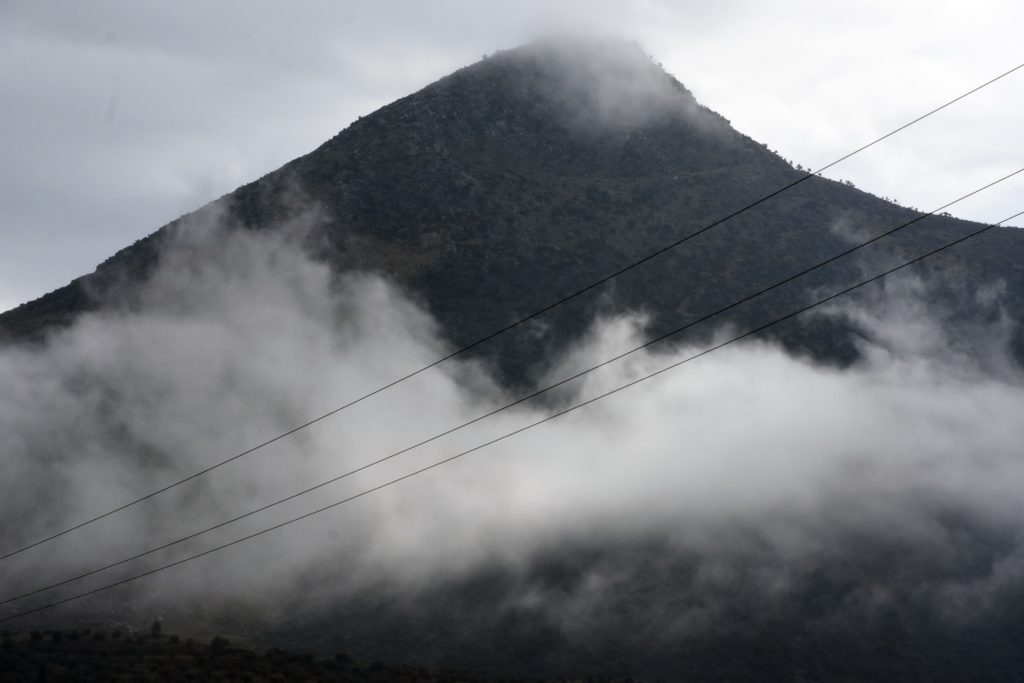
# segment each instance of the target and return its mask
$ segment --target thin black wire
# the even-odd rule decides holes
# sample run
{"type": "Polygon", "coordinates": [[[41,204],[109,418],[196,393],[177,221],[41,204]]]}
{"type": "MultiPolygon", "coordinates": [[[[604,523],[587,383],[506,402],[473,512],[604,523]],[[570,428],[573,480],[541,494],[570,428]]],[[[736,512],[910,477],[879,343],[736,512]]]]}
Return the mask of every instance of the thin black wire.
{"type": "Polygon", "coordinates": [[[810,172],[790,183],[674,242],[597,280],[590,284],[500,328],[422,367],[319,416],[230,457],[110,510],[0,556],[2,561],[122,511],[195,479],[294,434],[462,354],[604,284],[763,203],[816,175],[827,170],[1017,71],[1024,67],[1022,63],[847,154],[815,171],[810,172]]]}
{"type": "Polygon", "coordinates": [[[1,623],[49,609],[129,583],[255,538],[371,494],[512,437],[639,384],[738,341],[759,333],[777,324],[793,318],[805,312],[914,264],[974,237],[1024,214],[1022,210],[996,223],[991,224],[863,281],[735,337],[601,394],[550,415],[498,437],[409,473],[312,511],[212,548],[111,583],[15,614],[0,618],[1,623]]]}
{"type": "Polygon", "coordinates": [[[1021,168],[945,204],[848,249],[730,304],[647,341],[642,344],[527,395],[381,458],[305,489],[209,527],[128,557],[60,581],[0,601],[0,605],[8,604],[85,578],[169,548],[272,508],[344,479],[472,425],[530,400],[682,332],[694,326],[735,308],[773,290],[838,260],[981,192],[1024,172],[1021,168]]]}

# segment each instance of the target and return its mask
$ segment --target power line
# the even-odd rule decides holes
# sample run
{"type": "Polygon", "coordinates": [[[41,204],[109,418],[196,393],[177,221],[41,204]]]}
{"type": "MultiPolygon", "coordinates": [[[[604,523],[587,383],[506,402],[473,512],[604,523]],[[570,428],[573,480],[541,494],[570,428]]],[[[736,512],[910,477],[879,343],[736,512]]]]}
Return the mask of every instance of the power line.
{"type": "Polygon", "coordinates": [[[637,346],[547,386],[421,441],[310,487],[193,533],[161,545],[63,580],[0,601],[0,605],[8,604],[76,581],[125,564],[198,537],[305,495],[416,449],[530,400],[682,332],[741,305],[838,260],[981,192],[1024,172],[1021,168],[970,192],[927,213],[923,213],[910,220],[757,291],[741,299],[649,340],[637,346]]]}
{"type": "Polygon", "coordinates": [[[793,318],[805,312],[914,264],[974,237],[1024,214],[1020,211],[998,222],[986,226],[874,276],[753,329],[594,397],[547,416],[541,419],[454,455],[325,506],[231,541],[192,555],[84,592],[8,616],[0,618],[1,623],[49,609],[129,583],[242,543],[358,499],[478,451],[601,400],[688,363],[731,344],[757,334],[779,323],[793,318]]]}
{"type": "Polygon", "coordinates": [[[611,280],[648,262],[669,251],[796,186],[810,178],[829,169],[1019,70],[1024,67],[1022,63],[954,98],[820,168],[805,175],[721,218],[605,276],[438,359],[321,415],[219,462],[199,470],[192,474],[107,511],[0,556],[1,561],[63,536],[164,493],[292,435],[481,345],[563,304],[603,285],[611,280]]]}

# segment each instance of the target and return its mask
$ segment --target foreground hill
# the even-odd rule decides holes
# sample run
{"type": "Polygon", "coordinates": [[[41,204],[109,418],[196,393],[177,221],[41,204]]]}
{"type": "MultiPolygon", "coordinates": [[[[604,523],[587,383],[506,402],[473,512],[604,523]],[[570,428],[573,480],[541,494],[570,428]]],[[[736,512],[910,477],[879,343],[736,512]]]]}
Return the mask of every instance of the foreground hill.
{"type": "Polygon", "coordinates": [[[326,659],[275,648],[261,652],[232,645],[226,638],[214,637],[209,643],[199,643],[173,635],[127,634],[117,630],[108,632],[85,629],[68,631],[50,630],[25,634],[4,633],[0,646],[0,673],[5,681],[250,681],[254,683],[268,681],[339,681],[355,683],[452,683],[491,680],[456,671],[433,672],[421,667],[396,667],[377,662],[361,663],[342,653],[326,659]]]}

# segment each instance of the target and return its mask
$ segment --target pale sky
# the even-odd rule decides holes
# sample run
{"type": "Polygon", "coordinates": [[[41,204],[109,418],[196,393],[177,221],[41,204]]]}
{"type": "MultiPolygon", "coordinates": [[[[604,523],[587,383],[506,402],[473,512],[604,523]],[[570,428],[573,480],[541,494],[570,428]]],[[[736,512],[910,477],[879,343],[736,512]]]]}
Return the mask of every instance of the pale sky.
{"type": "MultiPolygon", "coordinates": [[[[618,35],[636,41],[705,103],[742,131],[798,163],[816,168],[1023,61],[1024,4],[1013,0],[825,2],[821,1],[617,2],[605,0],[487,2],[343,1],[271,2],[263,0],[153,2],[136,0],[96,0],[88,3],[0,0],[0,311],[39,296],[91,270],[103,259],[175,218],[315,148],[354,120],[496,50],[510,48],[546,33],[570,30],[618,35]]],[[[828,173],[926,211],[1024,164],[1024,74],[1023,70],[828,173]]],[[[1024,181],[1015,180],[955,208],[953,214],[981,221],[996,221],[1024,208],[1024,181]]]]}

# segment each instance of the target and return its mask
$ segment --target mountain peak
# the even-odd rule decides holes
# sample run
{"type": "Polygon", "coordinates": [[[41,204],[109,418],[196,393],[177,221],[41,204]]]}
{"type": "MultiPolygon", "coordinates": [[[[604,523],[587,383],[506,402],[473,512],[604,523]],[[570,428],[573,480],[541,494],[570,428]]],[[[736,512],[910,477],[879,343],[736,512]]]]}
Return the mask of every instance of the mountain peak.
{"type": "Polygon", "coordinates": [[[511,49],[498,51],[482,61],[510,61],[522,64],[530,62],[561,68],[571,68],[577,71],[592,70],[618,71],[627,70],[639,75],[645,72],[665,73],[638,43],[620,38],[581,34],[554,34],[532,41],[511,49]]]}
{"type": "Polygon", "coordinates": [[[699,108],[691,93],[657,64],[637,43],[615,38],[574,35],[557,35],[538,40],[511,50],[499,52],[473,67],[483,72],[512,71],[527,81],[521,85],[535,90],[534,95],[554,106],[572,126],[607,129],[635,129],[680,118],[692,118],[699,108]]]}
{"type": "Polygon", "coordinates": [[[542,39],[508,50],[500,51],[428,87],[424,92],[452,93],[454,89],[472,88],[476,94],[499,91],[517,105],[526,104],[555,118],[565,127],[583,131],[628,131],[659,124],[708,118],[708,111],[700,107],[686,88],[656,64],[638,44],[620,39],[572,35],[560,35],[542,39]]]}

